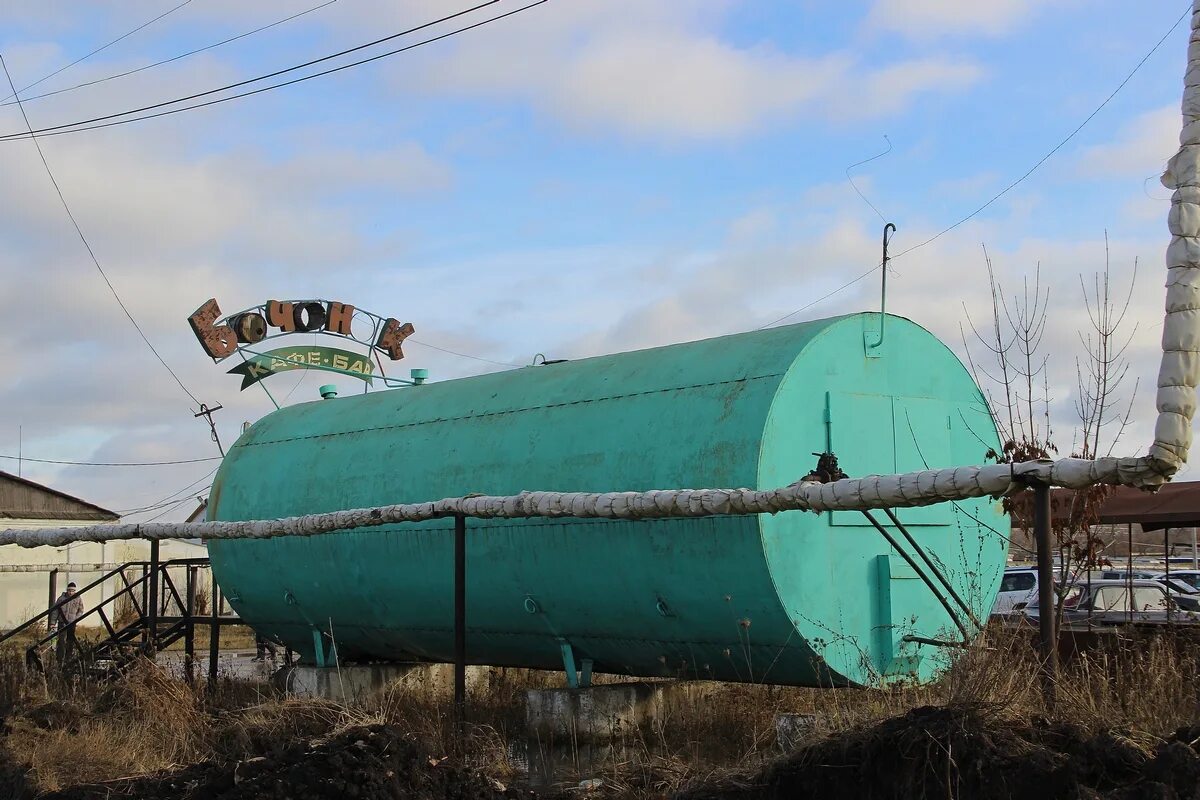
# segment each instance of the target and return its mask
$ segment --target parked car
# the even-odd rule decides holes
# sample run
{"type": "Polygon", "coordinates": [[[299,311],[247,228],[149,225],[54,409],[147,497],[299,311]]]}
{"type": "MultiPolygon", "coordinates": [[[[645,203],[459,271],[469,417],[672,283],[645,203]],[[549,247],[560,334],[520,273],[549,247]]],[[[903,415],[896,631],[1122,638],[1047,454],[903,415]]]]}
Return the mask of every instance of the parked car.
{"type": "Polygon", "coordinates": [[[1157,573],[1151,571],[1139,570],[1127,571],[1129,570],[1116,570],[1110,569],[1100,571],[1099,579],[1103,580],[1154,579],[1157,577],[1157,573]]]}
{"type": "Polygon", "coordinates": [[[1168,587],[1173,595],[1177,594],[1184,595],[1194,595],[1199,592],[1193,585],[1181,579],[1174,572],[1169,575],[1163,573],[1154,576],[1154,580],[1159,582],[1168,587]]]}
{"type": "Polygon", "coordinates": [[[1176,569],[1172,569],[1170,573],[1170,577],[1187,583],[1196,591],[1200,591],[1200,570],[1176,569]]]}
{"type": "MultiPolygon", "coordinates": [[[[1131,621],[1141,623],[1163,623],[1171,621],[1200,623],[1200,613],[1183,607],[1181,603],[1186,601],[1190,606],[1195,598],[1185,595],[1168,594],[1166,587],[1157,581],[1144,579],[1128,580],[1103,580],[1074,584],[1063,598],[1063,622],[1090,622],[1094,624],[1120,624],[1131,621]]],[[[1024,609],[1026,616],[1037,620],[1041,610],[1035,597],[1024,609]]],[[[1194,607],[1200,610],[1200,603],[1194,607]]]]}
{"type": "Polygon", "coordinates": [[[1030,567],[1006,568],[991,614],[996,615],[1005,615],[1022,609],[1032,600],[1036,599],[1038,581],[1036,568],[1030,567]]]}

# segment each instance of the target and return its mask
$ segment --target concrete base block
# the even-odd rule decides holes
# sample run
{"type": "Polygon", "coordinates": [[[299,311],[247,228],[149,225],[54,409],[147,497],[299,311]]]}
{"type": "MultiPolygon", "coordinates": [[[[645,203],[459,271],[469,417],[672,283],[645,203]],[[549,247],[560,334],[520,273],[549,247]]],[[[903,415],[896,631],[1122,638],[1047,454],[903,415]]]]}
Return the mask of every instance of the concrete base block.
{"type": "Polygon", "coordinates": [[[638,682],[600,685],[575,689],[532,689],[526,691],[526,722],[528,736],[546,739],[569,739],[573,741],[591,741],[608,739],[658,717],[666,704],[665,693],[670,684],[638,682]]]}
{"type": "MultiPolygon", "coordinates": [[[[291,696],[320,698],[336,701],[349,701],[379,693],[385,688],[398,682],[406,686],[423,689],[432,694],[451,694],[453,690],[454,665],[421,663],[379,663],[375,664],[345,664],[340,667],[324,668],[301,664],[285,668],[274,678],[291,696]]],[[[468,691],[480,685],[487,686],[489,667],[467,666],[466,683],[468,691]]]]}

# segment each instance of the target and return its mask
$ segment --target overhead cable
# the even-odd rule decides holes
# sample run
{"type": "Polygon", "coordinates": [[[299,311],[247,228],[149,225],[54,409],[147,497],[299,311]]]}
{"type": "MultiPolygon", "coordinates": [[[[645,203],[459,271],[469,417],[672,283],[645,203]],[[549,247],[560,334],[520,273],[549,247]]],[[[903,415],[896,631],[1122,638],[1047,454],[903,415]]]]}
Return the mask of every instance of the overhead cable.
{"type": "MultiPolygon", "coordinates": [[[[153,345],[124,303],[105,272],[77,221],[48,163],[37,137],[31,136],[45,170],[75,230],[97,269],[119,306],[149,349],[171,376],[183,392],[196,403],[200,402],[186,386],[153,345]]],[[[0,63],[10,87],[18,98],[18,107],[27,126],[32,132],[32,127],[27,116],[2,55],[0,55],[0,63]]]]}
{"type": "MultiPolygon", "coordinates": [[[[1191,2],[1187,9],[1132,69],[1118,85],[1081,123],[1023,174],[972,212],[925,240],[888,258],[894,260],[925,246],[933,242],[967,222],[989,207],[1029,177],[1068,143],[1104,108],[1108,105],[1191,12],[1191,2]]],[[[880,264],[872,268],[827,294],[759,328],[770,327],[790,318],[848,288],[879,269],[880,264]]]]}
{"type": "Polygon", "coordinates": [[[184,0],[177,5],[119,37],[73,61],[38,80],[22,88],[19,93],[14,87],[13,93],[3,99],[8,100],[51,78],[91,57],[160,20],[192,2],[192,0],[184,0]]]}
{"type": "Polygon", "coordinates": [[[892,256],[893,260],[933,242],[970,220],[989,207],[1029,177],[1076,136],[1086,125],[1106,107],[1129,82],[1175,30],[1185,18],[1191,14],[1192,6],[1189,1],[1187,8],[1167,31],[1133,68],[1110,94],[1077,126],[1023,174],[966,216],[927,239],[892,256]]]}
{"type": "Polygon", "coordinates": [[[103,462],[42,459],[20,456],[4,455],[0,454],[0,459],[37,463],[59,465],[97,467],[132,467],[161,466],[220,461],[221,457],[212,457],[159,461],[135,462],[103,462]]]}
{"type": "Polygon", "coordinates": [[[459,352],[418,340],[410,338],[405,341],[412,343],[448,354],[500,366],[517,367],[522,367],[526,365],[509,362],[505,362],[459,352]]]}
{"type": "MultiPolygon", "coordinates": [[[[233,42],[256,34],[306,15],[336,3],[338,0],[326,0],[326,2],[259,27],[205,46],[190,50],[181,54],[133,69],[77,84],[73,86],[22,98],[26,103],[121,78],[168,64],[233,42]]],[[[0,103],[0,106],[13,105],[17,101],[10,99],[0,103]]],[[[22,93],[31,87],[26,87],[22,93]]]]}
{"type": "MultiPolygon", "coordinates": [[[[168,506],[173,506],[180,502],[179,496],[186,493],[198,484],[211,478],[218,469],[214,468],[198,479],[147,506],[124,510],[117,512],[123,517],[158,510],[168,506]]],[[[185,500],[189,498],[181,498],[185,500]]]]}
{"type": "Polygon", "coordinates": [[[0,139],[27,138],[32,135],[57,135],[78,130],[91,130],[121,123],[93,124],[124,117],[134,117],[123,122],[147,119],[226,101],[289,85],[390,56],[417,46],[441,39],[525,10],[527,6],[416,44],[339,67],[255,90],[164,112],[136,117],[132,116],[252,84],[331,60],[413,33],[474,12],[485,7],[496,4],[501,0],[487,0],[474,6],[358,46],[259,76],[190,95],[125,111],[34,130],[27,133],[2,135],[0,139]]]}

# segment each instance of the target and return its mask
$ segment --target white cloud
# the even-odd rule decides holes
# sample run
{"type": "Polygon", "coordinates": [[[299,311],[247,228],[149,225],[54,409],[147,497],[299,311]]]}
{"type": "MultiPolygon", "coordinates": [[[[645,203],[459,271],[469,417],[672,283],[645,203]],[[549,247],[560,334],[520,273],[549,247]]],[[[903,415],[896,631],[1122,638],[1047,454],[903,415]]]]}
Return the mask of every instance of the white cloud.
{"type": "Polygon", "coordinates": [[[986,2],[973,2],[961,0],[877,0],[868,15],[868,26],[879,30],[896,32],[915,39],[925,39],[944,35],[973,33],[995,36],[1007,33],[1048,4],[1031,0],[990,0],[986,2]]]}
{"type": "Polygon", "coordinates": [[[465,37],[452,41],[453,55],[415,70],[412,63],[387,67],[404,90],[520,100],[577,131],[621,134],[632,138],[664,142],[731,139],[797,120],[845,120],[896,114],[925,94],[959,90],[977,81],[981,70],[971,62],[933,56],[868,66],[851,51],[793,52],[780,49],[774,42],[734,43],[721,36],[722,15],[709,5],[699,12],[659,0],[637,3],[582,0],[504,21],[503,35],[465,37]]]}
{"type": "Polygon", "coordinates": [[[1088,177],[1135,177],[1158,176],[1165,169],[1167,160],[1178,150],[1178,141],[1181,125],[1181,114],[1178,103],[1144,112],[1122,127],[1112,142],[1087,148],[1079,158],[1079,172],[1088,177]]]}

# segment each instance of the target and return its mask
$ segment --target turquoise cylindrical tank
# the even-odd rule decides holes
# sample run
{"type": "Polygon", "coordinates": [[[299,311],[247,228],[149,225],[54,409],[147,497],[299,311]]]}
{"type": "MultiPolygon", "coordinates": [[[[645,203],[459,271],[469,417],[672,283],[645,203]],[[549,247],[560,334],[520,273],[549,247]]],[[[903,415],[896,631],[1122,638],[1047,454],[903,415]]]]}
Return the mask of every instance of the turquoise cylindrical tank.
{"type": "MultiPolygon", "coordinates": [[[[669,346],[296,405],[269,414],[244,433],[225,458],[210,494],[210,520],[271,518],[482,493],[507,496],[524,490],[603,491],[727,487],[773,488],[797,481],[815,466],[814,453],[832,451],[851,477],[978,463],[999,443],[985,401],[965,368],[937,338],[909,320],[888,315],[880,345],[880,314],[861,314],[669,346]]],[[[468,658],[473,663],[561,669],[565,644],[578,663],[591,658],[595,671],[808,685],[872,684],[899,677],[927,679],[946,663],[947,649],[904,640],[906,636],[954,639],[957,631],[929,589],[859,512],[797,513],[640,521],[554,519],[468,520],[467,602],[468,658]]],[[[213,571],[233,607],[255,627],[313,658],[323,634],[333,638],[341,659],[453,660],[453,521],[448,519],[308,537],[209,542],[213,571]]],[[[1007,551],[1001,508],[986,499],[898,511],[901,519],[982,619],[992,604],[1007,551]]]]}

